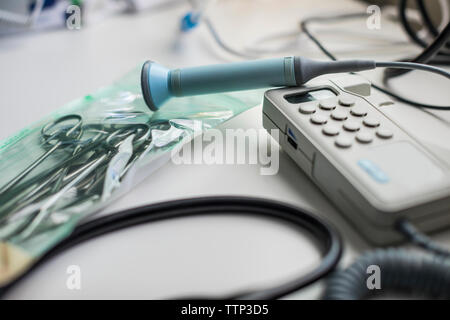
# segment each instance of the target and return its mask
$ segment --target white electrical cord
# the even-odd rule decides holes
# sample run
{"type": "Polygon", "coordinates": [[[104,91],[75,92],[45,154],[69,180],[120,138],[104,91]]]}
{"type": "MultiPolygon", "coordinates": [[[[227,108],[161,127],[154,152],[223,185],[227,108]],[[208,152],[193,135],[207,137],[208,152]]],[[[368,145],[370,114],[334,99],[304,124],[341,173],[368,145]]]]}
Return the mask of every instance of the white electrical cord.
{"type": "MultiPolygon", "coordinates": [[[[303,33],[300,29],[276,33],[268,35],[256,40],[251,45],[240,50],[232,48],[222,37],[213,23],[203,11],[201,14],[201,19],[205,24],[206,27],[218,46],[228,53],[235,56],[246,59],[254,59],[267,54],[276,54],[291,51],[298,51],[300,37],[303,33]],[[262,48],[260,47],[262,43],[276,40],[282,38],[291,38],[280,45],[272,48],[262,48]]],[[[340,13],[336,13],[335,15],[330,15],[324,16],[324,19],[337,20],[344,18],[349,15],[340,13]]],[[[388,41],[386,45],[382,43],[375,45],[379,47],[384,47],[387,45],[392,45],[392,41],[388,41]]],[[[394,41],[395,44],[398,44],[398,41],[394,41]]],[[[192,2],[188,0],[191,4],[192,2]]]]}

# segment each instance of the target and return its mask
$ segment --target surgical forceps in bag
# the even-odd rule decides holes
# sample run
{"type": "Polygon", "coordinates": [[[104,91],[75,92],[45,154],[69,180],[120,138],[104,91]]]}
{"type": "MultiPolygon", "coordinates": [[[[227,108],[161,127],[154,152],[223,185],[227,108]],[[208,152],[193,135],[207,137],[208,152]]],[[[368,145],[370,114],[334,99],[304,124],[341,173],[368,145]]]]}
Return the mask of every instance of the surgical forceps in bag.
{"type": "Polygon", "coordinates": [[[59,149],[71,148],[73,157],[84,146],[88,145],[101,137],[102,133],[100,132],[92,138],[81,140],[84,130],[81,116],[75,114],[71,114],[57,119],[46,124],[40,131],[44,146],[50,146],[50,149],[43,154],[10,181],[0,188],[0,198],[2,205],[0,209],[0,218],[5,212],[9,212],[14,206],[22,207],[31,201],[35,200],[42,194],[41,190],[47,188],[50,183],[53,183],[52,190],[56,191],[60,182],[53,179],[56,177],[63,176],[66,169],[61,168],[55,172],[52,167],[51,169],[53,178],[45,179],[43,174],[39,174],[36,179],[31,179],[39,183],[34,184],[27,181],[21,185],[18,183],[23,180],[35,169],[55,152],[59,149]],[[27,188],[29,192],[26,194],[27,188]]]}
{"type": "MultiPolygon", "coordinates": [[[[132,146],[138,148],[150,139],[150,127],[146,124],[117,124],[107,125],[99,124],[81,125],[81,117],[77,115],[69,115],[61,118],[44,126],[41,132],[47,144],[52,144],[52,148],[12,180],[2,189],[14,194],[22,192],[25,196],[19,196],[20,204],[22,208],[40,199],[45,198],[41,201],[37,201],[37,205],[31,207],[29,212],[14,219],[14,215],[9,219],[11,212],[7,212],[7,219],[3,219],[3,224],[12,222],[17,219],[21,220],[19,224],[15,224],[6,234],[7,238],[23,231],[23,236],[29,236],[49,213],[51,208],[63,197],[73,191],[78,199],[78,193],[84,191],[85,195],[79,197],[83,199],[96,196],[93,192],[101,193],[101,190],[94,189],[93,186],[98,186],[102,183],[109,161],[113,158],[122,142],[132,136],[132,146]],[[19,182],[60,146],[72,145],[73,151],[71,156],[51,170],[37,176],[19,186],[14,186],[19,182]],[[69,128],[68,126],[61,128],[55,132],[50,132],[55,125],[73,119],[77,120],[76,124],[69,128]],[[82,133],[92,130],[95,134],[93,138],[81,139],[82,133]],[[59,141],[57,137],[63,137],[59,141]],[[24,205],[23,199],[27,200],[24,205]]],[[[15,208],[11,204],[7,209],[15,208]]],[[[6,238],[4,233],[1,238],[6,238]]]]}
{"type": "Polygon", "coordinates": [[[0,195],[4,194],[7,192],[30,173],[34,169],[58,149],[72,144],[73,141],[79,139],[83,133],[82,130],[82,118],[78,115],[67,115],[49,123],[41,129],[41,134],[44,139],[44,143],[52,146],[48,151],[43,154],[19,174],[0,189],[0,195]],[[67,127],[62,128],[53,132],[50,131],[54,126],[72,120],[77,121],[66,131],[67,127]],[[53,145],[52,145],[52,141],[56,141],[53,145]]]}

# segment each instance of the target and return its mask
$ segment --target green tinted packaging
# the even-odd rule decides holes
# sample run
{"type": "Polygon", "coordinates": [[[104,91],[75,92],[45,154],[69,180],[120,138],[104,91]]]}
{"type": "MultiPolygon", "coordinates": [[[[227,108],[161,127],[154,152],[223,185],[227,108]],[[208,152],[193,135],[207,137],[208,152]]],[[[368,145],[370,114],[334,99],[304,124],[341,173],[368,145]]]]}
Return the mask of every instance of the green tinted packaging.
{"type": "Polygon", "coordinates": [[[157,112],[151,112],[143,100],[140,87],[140,68],[138,67],[113,84],[102,88],[94,93],[73,101],[0,143],[0,242],[0,287],[5,286],[19,276],[51,248],[68,236],[80,221],[106,206],[120,196],[128,192],[140,181],[169,160],[172,154],[197,133],[213,128],[261,102],[262,94],[261,90],[173,99],[157,112]]]}

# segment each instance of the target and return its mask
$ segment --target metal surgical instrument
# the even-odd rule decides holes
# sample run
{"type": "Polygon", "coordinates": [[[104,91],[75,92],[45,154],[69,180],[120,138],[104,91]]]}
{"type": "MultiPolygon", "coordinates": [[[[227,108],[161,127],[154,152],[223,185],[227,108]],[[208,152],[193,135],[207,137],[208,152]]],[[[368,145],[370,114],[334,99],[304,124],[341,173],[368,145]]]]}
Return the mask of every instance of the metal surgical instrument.
{"type": "Polygon", "coordinates": [[[73,141],[79,139],[82,134],[82,118],[78,115],[67,115],[49,123],[42,128],[41,133],[44,139],[45,144],[49,144],[53,146],[37,159],[24,170],[0,189],[0,194],[4,194],[8,191],[24,178],[34,169],[38,166],[53,153],[58,149],[72,144],[73,141]],[[75,124],[71,126],[68,130],[63,130],[67,128],[67,126],[54,132],[50,132],[51,129],[57,125],[71,120],[75,120],[75,124]],[[51,143],[55,140],[54,144],[51,143]]]}
{"type": "MultiPolygon", "coordinates": [[[[41,135],[45,145],[51,145],[50,149],[42,155],[18,175],[0,189],[2,202],[0,209],[1,218],[0,223],[2,227],[12,223],[2,235],[3,239],[18,235],[22,238],[27,238],[54,209],[55,205],[60,208],[64,198],[63,208],[67,202],[72,204],[96,198],[101,195],[107,169],[111,159],[119,152],[120,145],[127,139],[131,139],[133,149],[133,157],[129,161],[134,163],[141,153],[134,151],[143,149],[150,143],[151,129],[149,124],[143,123],[120,123],[120,121],[83,124],[82,117],[75,114],[61,117],[44,125],[41,130],[41,135]],[[72,152],[68,158],[22,182],[25,177],[59,148],[69,148],[72,152]],[[89,136],[84,139],[83,135],[89,136]]],[[[125,171],[128,171],[129,165],[128,163],[125,171]]],[[[121,172],[120,177],[125,174],[121,172]]]]}

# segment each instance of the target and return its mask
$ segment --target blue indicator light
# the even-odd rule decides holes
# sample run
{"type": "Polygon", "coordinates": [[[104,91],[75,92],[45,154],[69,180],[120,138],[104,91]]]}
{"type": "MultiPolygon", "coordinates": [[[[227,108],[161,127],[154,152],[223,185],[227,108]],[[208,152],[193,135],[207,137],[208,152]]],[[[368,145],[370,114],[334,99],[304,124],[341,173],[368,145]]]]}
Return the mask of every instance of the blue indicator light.
{"type": "Polygon", "coordinates": [[[358,165],[366,172],[376,181],[383,184],[388,183],[390,179],[389,178],[385,172],[381,170],[378,166],[371,161],[366,159],[362,159],[358,161],[358,165]]]}

